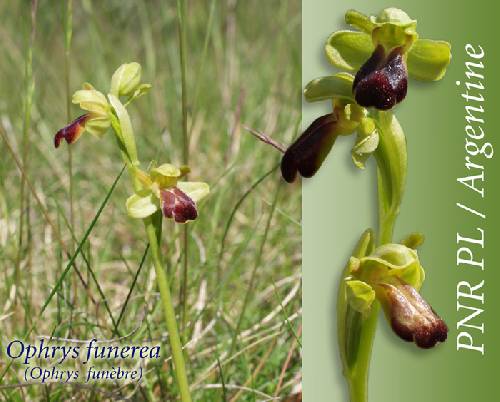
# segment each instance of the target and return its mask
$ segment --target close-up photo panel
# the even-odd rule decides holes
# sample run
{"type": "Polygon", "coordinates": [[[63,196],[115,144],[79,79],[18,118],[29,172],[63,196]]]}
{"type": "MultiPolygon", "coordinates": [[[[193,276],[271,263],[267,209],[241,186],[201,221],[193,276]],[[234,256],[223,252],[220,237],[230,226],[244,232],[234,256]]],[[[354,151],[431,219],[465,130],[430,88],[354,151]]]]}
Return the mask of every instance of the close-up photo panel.
{"type": "Polygon", "coordinates": [[[470,4],[431,1],[259,0],[11,0],[0,2],[0,316],[0,401],[287,402],[493,402],[498,399],[495,384],[500,352],[495,306],[500,305],[500,259],[499,192],[500,168],[496,161],[496,106],[500,85],[495,26],[500,6],[486,0],[470,4]]]}

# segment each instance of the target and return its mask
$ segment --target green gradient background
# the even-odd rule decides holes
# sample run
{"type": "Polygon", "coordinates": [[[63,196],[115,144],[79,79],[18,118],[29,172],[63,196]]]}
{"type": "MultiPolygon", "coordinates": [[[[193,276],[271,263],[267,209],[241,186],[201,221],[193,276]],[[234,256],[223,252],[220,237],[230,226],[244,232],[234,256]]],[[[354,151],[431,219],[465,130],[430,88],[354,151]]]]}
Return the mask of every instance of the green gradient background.
{"type": "MultiPolygon", "coordinates": [[[[451,1],[400,1],[396,4],[382,1],[357,1],[303,0],[303,85],[313,78],[334,72],[323,55],[323,45],[330,32],[347,27],[343,24],[343,14],[349,7],[374,15],[382,8],[396,5],[418,20],[418,30],[421,37],[449,40],[453,47],[453,61],[444,80],[435,84],[410,83],[408,97],[396,112],[407,136],[409,159],[407,188],[394,239],[399,239],[409,232],[420,231],[426,235],[426,241],[419,254],[428,275],[422,293],[446,320],[450,328],[448,341],[434,350],[424,351],[401,341],[390,331],[384,319],[380,320],[375,342],[370,380],[370,402],[455,401],[500,401],[497,389],[500,363],[499,316],[497,309],[500,304],[500,243],[499,214],[495,206],[500,202],[499,177],[499,156],[490,160],[480,159],[486,166],[486,197],[483,201],[471,191],[456,182],[456,178],[465,174],[464,159],[464,103],[455,82],[464,79],[465,43],[480,44],[486,52],[485,133],[495,147],[500,111],[497,111],[500,67],[498,52],[498,7],[494,2],[474,1],[467,6],[451,1]],[[484,357],[475,352],[456,351],[456,324],[460,317],[456,310],[456,286],[459,280],[479,281],[485,278],[486,303],[483,317],[486,333],[482,338],[486,352],[484,357]],[[456,233],[475,235],[475,228],[480,225],[486,230],[485,272],[455,267],[456,233]],[[473,218],[455,206],[456,202],[469,203],[487,213],[487,222],[473,218]]],[[[347,401],[336,345],[335,322],[335,301],[339,274],[361,232],[367,227],[375,225],[376,193],[373,161],[364,172],[354,168],[350,159],[350,151],[354,137],[340,138],[319,174],[314,179],[303,181],[303,283],[304,331],[303,338],[304,402],[347,401]]],[[[303,125],[308,125],[313,119],[329,110],[329,103],[303,104],[303,125]]]]}

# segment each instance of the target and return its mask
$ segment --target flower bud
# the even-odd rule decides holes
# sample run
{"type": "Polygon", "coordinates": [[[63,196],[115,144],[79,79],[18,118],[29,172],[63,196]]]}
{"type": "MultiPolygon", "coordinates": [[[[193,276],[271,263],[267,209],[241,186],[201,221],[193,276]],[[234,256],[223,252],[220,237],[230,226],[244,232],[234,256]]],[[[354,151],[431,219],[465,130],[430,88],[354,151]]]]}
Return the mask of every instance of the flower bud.
{"type": "Polygon", "coordinates": [[[116,96],[125,96],[132,95],[138,87],[140,83],[141,77],[141,65],[135,62],[131,62],[133,63],[122,64],[114,73],[112,77],[111,84],[111,88],[110,93],[116,96]]]}

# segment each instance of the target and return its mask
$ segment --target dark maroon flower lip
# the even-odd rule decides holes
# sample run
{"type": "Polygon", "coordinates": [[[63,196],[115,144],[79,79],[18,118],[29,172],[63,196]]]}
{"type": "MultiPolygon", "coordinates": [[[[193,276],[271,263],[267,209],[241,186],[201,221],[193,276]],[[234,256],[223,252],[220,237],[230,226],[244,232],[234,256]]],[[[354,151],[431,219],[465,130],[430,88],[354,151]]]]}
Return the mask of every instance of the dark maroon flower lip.
{"type": "Polygon", "coordinates": [[[407,89],[407,79],[408,75],[406,66],[403,56],[403,48],[399,47],[393,49],[387,56],[384,47],[379,44],[370,57],[360,69],[357,73],[353,82],[353,91],[357,103],[362,106],[367,107],[374,107],[380,110],[386,110],[390,109],[400,102],[406,97],[407,89]]]}
{"type": "Polygon", "coordinates": [[[58,148],[60,144],[63,139],[69,144],[73,143],[80,137],[83,132],[85,128],[85,124],[90,117],[90,114],[85,114],[80,116],[73,121],[68,125],[61,129],[57,132],[54,138],[54,142],[55,148],[58,148]]]}
{"type": "Polygon", "coordinates": [[[284,180],[290,183],[294,181],[298,172],[302,176],[307,178],[313,176],[318,170],[331,149],[337,136],[335,130],[337,118],[333,112],[316,119],[304,132],[285,152],[281,162],[281,170],[284,180]]]}
{"type": "Polygon", "coordinates": [[[163,215],[167,218],[173,218],[178,223],[185,223],[188,221],[196,219],[198,215],[195,202],[185,193],[176,187],[165,189],[160,190],[161,208],[162,206],[163,215]]]}
{"type": "Polygon", "coordinates": [[[413,342],[418,346],[425,349],[434,347],[439,342],[444,342],[447,338],[448,329],[446,324],[435,312],[432,308],[413,287],[400,280],[398,284],[380,284],[376,286],[377,296],[381,303],[392,328],[397,335],[404,340],[409,342],[413,342]]]}

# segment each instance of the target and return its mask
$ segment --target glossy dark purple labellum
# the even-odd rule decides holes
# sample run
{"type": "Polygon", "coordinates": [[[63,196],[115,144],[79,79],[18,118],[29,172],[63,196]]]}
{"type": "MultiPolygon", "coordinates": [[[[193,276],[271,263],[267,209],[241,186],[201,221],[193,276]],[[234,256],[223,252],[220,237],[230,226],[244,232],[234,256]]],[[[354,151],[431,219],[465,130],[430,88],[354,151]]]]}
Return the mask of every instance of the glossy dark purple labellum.
{"type": "Polygon", "coordinates": [[[195,203],[191,198],[178,188],[174,187],[175,188],[163,189],[160,191],[161,203],[163,214],[166,218],[173,218],[178,223],[184,223],[189,220],[195,220],[197,217],[197,211],[195,203]]]}
{"type": "Polygon", "coordinates": [[[337,136],[335,130],[337,119],[335,115],[332,113],[317,118],[291,146],[285,152],[281,162],[281,170],[283,178],[290,183],[294,181],[298,171],[302,177],[312,177],[318,170],[331,149],[337,136]]]}
{"type": "Polygon", "coordinates": [[[359,105],[366,107],[374,107],[380,110],[386,110],[390,109],[405,98],[407,91],[407,70],[403,56],[402,48],[399,47],[392,50],[386,58],[384,47],[379,44],[374,52],[357,73],[353,82],[353,90],[356,101],[359,105]]]}
{"type": "Polygon", "coordinates": [[[401,338],[406,341],[415,342],[418,347],[425,348],[432,348],[439,342],[444,342],[447,338],[448,329],[445,323],[434,311],[431,307],[412,286],[400,281],[400,283],[395,285],[391,284],[382,284],[378,285],[377,295],[382,305],[393,330],[401,338]]]}
{"type": "Polygon", "coordinates": [[[90,117],[90,114],[85,114],[80,116],[68,125],[57,132],[54,138],[54,142],[55,148],[59,148],[60,142],[64,139],[69,144],[74,143],[80,136],[84,132],[85,124],[90,117]]]}

